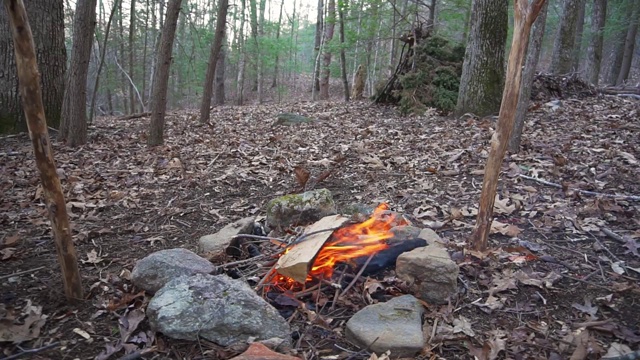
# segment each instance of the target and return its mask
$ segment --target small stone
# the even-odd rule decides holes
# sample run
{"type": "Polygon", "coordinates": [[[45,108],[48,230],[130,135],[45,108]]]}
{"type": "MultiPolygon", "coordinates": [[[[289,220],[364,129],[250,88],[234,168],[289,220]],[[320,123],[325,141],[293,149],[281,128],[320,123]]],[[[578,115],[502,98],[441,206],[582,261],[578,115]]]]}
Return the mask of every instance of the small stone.
{"type": "Polygon", "coordinates": [[[223,346],[228,346],[240,342],[246,342],[251,339],[265,340],[277,337],[285,340],[285,345],[290,344],[290,326],[276,309],[256,294],[254,290],[241,280],[232,279],[226,275],[195,274],[191,276],[182,276],[171,281],[161,288],[151,300],[147,308],[147,314],[152,329],[160,332],[169,337],[177,339],[194,340],[201,337],[223,346]]]}
{"type": "MultiPolygon", "coordinates": [[[[389,243],[400,242],[407,240],[411,240],[419,238],[419,234],[421,233],[421,229],[413,226],[407,225],[402,225],[396,226],[390,229],[394,236],[386,241],[389,243]]],[[[423,239],[426,240],[428,239],[423,239]]]]}
{"type": "Polygon", "coordinates": [[[217,232],[218,233],[202,236],[198,242],[198,248],[199,252],[213,252],[226,250],[232,243],[232,238],[237,235],[242,234],[250,234],[252,233],[255,217],[248,217],[234,222],[227,225],[217,232]]]}
{"type": "Polygon", "coordinates": [[[451,296],[457,294],[457,279],[459,272],[459,268],[457,264],[452,261],[446,249],[439,245],[432,244],[425,247],[418,248],[400,255],[396,262],[396,274],[400,280],[407,282],[410,286],[412,292],[419,298],[430,303],[441,304],[446,304],[451,296]]]}
{"type": "Polygon", "coordinates": [[[367,306],[352,316],[346,325],[345,336],[351,341],[376,353],[383,353],[389,350],[392,357],[413,357],[424,347],[424,339],[422,329],[422,315],[424,310],[420,302],[411,295],[405,295],[391,299],[384,303],[380,303],[367,306]]]}
{"type": "Polygon", "coordinates": [[[421,229],[421,230],[417,237],[426,240],[428,244],[433,245],[440,245],[444,247],[445,243],[442,239],[434,230],[427,228],[423,229],[421,229]]]}
{"type": "Polygon", "coordinates": [[[298,194],[285,195],[274,199],[269,202],[266,207],[266,221],[268,226],[272,228],[285,228],[294,225],[306,225],[317,221],[326,216],[337,214],[335,203],[329,190],[325,189],[318,189],[298,194]]]}
{"type": "Polygon", "coordinates": [[[243,353],[237,356],[232,358],[231,360],[299,360],[299,357],[292,356],[278,353],[271,350],[266,346],[260,343],[251,343],[248,349],[243,353]]]}
{"type": "Polygon", "coordinates": [[[186,249],[178,248],[158,251],[151,254],[144,258],[137,261],[131,273],[131,281],[137,286],[153,294],[171,280],[184,275],[192,275],[198,273],[207,274],[211,273],[215,270],[215,266],[209,261],[186,249]]]}

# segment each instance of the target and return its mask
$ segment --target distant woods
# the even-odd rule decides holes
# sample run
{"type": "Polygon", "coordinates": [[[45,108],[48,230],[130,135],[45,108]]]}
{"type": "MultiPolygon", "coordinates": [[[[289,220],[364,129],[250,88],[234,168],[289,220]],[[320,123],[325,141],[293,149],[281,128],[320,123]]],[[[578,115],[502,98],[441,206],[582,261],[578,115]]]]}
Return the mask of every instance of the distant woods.
{"type": "MultiPolygon", "coordinates": [[[[474,73],[482,73],[481,66],[491,66],[494,71],[504,63],[512,31],[512,8],[512,1],[490,0],[415,1],[410,0],[182,0],[174,33],[165,97],[166,109],[205,108],[226,104],[236,105],[297,100],[347,99],[352,92],[368,99],[388,81],[397,67],[403,50],[401,35],[420,29],[447,40],[453,46],[467,46],[457,112],[495,113],[499,104],[500,71],[492,74],[485,87],[474,73]],[[500,13],[499,31],[483,33],[481,24],[500,13]],[[220,6],[227,6],[225,26],[217,28],[220,6]],[[473,59],[486,59],[485,63],[476,63],[473,59]],[[220,48],[211,45],[220,40],[220,48]]],[[[63,118],[61,138],[73,146],[86,141],[86,125],[96,116],[106,115],[123,116],[151,111],[158,71],[163,68],[161,59],[162,33],[170,0],[91,0],[78,9],[74,3],[61,0],[30,0],[25,2],[37,49],[48,125],[58,128],[63,118]],[[90,29],[77,14],[95,13],[95,30],[90,29]],[[62,118],[63,98],[74,103],[63,102],[66,116],[62,118]]],[[[639,0],[551,0],[539,50],[538,69],[558,74],[575,75],[593,83],[619,85],[630,79],[637,79],[639,71],[638,40],[639,0]]],[[[16,76],[0,76],[0,132],[24,131],[26,127],[17,92],[16,76]]],[[[5,11],[0,12],[0,54],[13,54],[5,11]]],[[[0,68],[11,74],[15,71],[12,56],[0,56],[0,68]]]]}

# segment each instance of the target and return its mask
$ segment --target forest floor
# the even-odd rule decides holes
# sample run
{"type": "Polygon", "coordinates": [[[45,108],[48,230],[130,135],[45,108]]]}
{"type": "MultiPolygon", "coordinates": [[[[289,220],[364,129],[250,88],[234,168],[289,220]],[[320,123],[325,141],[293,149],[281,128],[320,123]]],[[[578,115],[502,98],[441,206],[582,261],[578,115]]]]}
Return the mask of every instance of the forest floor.
{"type": "MultiPolygon", "coordinates": [[[[393,108],[374,106],[364,102],[326,102],[213,108],[211,126],[198,124],[195,110],[168,113],[164,146],[146,147],[147,119],[122,120],[112,117],[99,118],[91,127],[88,145],[72,149],[54,141],[54,151],[70,211],[86,296],[84,302],[67,304],[62,289],[60,272],[30,142],[26,135],[0,137],[0,340],[10,331],[20,346],[0,341],[0,357],[52,345],[37,353],[24,353],[35,359],[90,359],[110,351],[119,338],[130,309],[145,307],[150,297],[140,292],[127,280],[135,261],[159,249],[182,247],[196,251],[198,238],[242,217],[264,214],[264,203],[277,196],[301,190],[293,169],[299,165],[312,173],[308,188],[319,174],[330,171],[330,177],[314,186],[329,188],[339,207],[355,203],[388,202],[394,210],[408,214],[433,229],[447,242],[461,268],[459,294],[446,306],[427,305],[425,324],[430,339],[420,359],[568,359],[599,359],[614,347],[638,349],[640,338],[640,259],[637,242],[640,236],[640,102],[609,96],[563,100],[559,103],[543,104],[528,115],[521,153],[505,158],[496,207],[497,233],[490,236],[490,251],[484,253],[462,252],[473,227],[494,119],[454,119],[433,114],[402,118],[393,108]],[[319,119],[314,123],[291,126],[274,126],[277,113],[292,112],[319,119]],[[618,240],[604,234],[607,230],[620,236],[618,240]],[[603,194],[629,195],[633,197],[610,197],[603,194]],[[558,183],[559,188],[539,181],[558,183]]],[[[144,358],[169,359],[225,359],[237,354],[238,350],[221,348],[206,341],[195,342],[171,340],[148,330],[148,322],[142,319],[130,351],[145,347],[151,350],[144,358]]],[[[296,346],[304,358],[366,359],[370,357],[342,338],[344,322],[335,318],[328,330],[304,332],[296,346]]],[[[301,326],[319,326],[300,319],[301,326]]],[[[111,359],[125,355],[122,350],[111,359]]]]}

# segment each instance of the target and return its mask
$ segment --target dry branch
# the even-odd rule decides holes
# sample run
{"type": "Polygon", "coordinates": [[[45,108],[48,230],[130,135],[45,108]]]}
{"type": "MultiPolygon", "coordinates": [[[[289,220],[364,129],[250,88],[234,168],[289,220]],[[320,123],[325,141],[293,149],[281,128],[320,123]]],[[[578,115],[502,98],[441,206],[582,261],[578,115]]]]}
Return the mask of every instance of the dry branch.
{"type": "Polygon", "coordinates": [[[65,201],[52,152],[45,116],[32,32],[30,27],[22,0],[4,0],[5,7],[9,16],[13,39],[22,105],[26,119],[44,192],[44,197],[52,227],[58,258],[62,271],[65,294],[68,299],[82,299],[83,295],[82,285],[77,263],[76,251],[72,239],[70,226],[65,201]]]}

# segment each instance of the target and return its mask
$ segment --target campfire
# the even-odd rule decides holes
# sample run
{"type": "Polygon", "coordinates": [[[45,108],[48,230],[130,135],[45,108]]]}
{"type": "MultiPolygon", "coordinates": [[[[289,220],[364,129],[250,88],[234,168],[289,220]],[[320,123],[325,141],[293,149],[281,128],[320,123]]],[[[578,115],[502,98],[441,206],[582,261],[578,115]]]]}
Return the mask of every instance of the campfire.
{"type": "Polygon", "coordinates": [[[339,215],[328,216],[309,226],[305,230],[293,243],[286,246],[274,265],[260,282],[288,290],[316,284],[323,281],[339,287],[345,271],[356,277],[377,272],[394,264],[396,259],[401,253],[426,244],[422,239],[398,239],[393,229],[408,225],[410,223],[395,212],[389,211],[389,206],[383,203],[376,208],[368,219],[356,219],[364,221],[354,222],[354,219],[339,215]],[[334,279],[334,274],[339,266],[343,271],[339,279],[334,279]]]}

